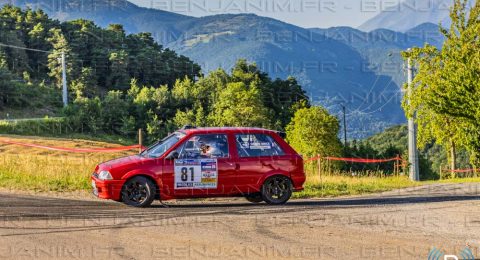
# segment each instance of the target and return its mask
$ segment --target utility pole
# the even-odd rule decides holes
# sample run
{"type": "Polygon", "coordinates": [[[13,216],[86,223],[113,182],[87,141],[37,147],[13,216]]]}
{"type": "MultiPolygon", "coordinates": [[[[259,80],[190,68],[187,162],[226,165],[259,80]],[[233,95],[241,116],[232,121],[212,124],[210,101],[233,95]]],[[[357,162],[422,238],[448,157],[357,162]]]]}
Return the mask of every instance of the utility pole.
{"type": "Polygon", "coordinates": [[[346,149],[347,145],[347,133],[346,116],[346,109],[345,105],[342,104],[341,107],[342,105],[343,117],[343,124],[344,128],[343,126],[344,134],[344,145],[346,149]]]}
{"type": "Polygon", "coordinates": [[[65,108],[68,104],[68,97],[67,84],[66,71],[65,54],[63,50],[61,54],[62,72],[62,90],[63,104],[65,108]]]}
{"type": "Polygon", "coordinates": [[[143,149],[143,132],[141,128],[139,128],[138,131],[138,139],[139,149],[139,153],[142,153],[143,149]]]}
{"type": "MultiPolygon", "coordinates": [[[[416,138],[416,126],[414,120],[416,113],[414,112],[412,116],[408,118],[408,144],[409,176],[412,181],[419,181],[418,153],[417,149],[416,138]]],[[[407,61],[407,76],[408,84],[407,99],[410,104],[410,98],[412,94],[413,84],[412,85],[413,79],[413,72],[414,74],[411,58],[409,57],[407,61]]],[[[410,51],[410,49],[407,50],[410,51]]]]}

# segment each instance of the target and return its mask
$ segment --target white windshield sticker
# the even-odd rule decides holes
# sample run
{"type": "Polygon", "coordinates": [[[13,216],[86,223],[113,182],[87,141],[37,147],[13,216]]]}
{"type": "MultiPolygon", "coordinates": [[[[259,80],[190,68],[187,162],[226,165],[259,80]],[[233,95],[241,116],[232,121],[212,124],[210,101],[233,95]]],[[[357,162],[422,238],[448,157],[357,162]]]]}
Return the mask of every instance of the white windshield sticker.
{"type": "Polygon", "coordinates": [[[271,143],[267,142],[244,142],[240,145],[244,148],[251,149],[260,149],[264,150],[267,149],[271,149],[271,143]]]}

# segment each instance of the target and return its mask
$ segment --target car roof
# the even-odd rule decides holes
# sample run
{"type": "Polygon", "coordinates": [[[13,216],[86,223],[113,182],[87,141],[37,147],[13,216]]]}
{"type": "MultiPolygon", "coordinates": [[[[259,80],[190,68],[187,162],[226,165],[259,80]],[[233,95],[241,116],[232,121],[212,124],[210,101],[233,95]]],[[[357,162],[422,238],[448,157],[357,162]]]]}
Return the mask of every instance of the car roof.
{"type": "Polygon", "coordinates": [[[193,128],[182,129],[178,130],[187,134],[191,134],[193,133],[195,134],[216,132],[229,133],[242,133],[246,132],[248,133],[252,132],[261,133],[277,133],[277,131],[262,128],[250,127],[191,127],[193,128]]]}

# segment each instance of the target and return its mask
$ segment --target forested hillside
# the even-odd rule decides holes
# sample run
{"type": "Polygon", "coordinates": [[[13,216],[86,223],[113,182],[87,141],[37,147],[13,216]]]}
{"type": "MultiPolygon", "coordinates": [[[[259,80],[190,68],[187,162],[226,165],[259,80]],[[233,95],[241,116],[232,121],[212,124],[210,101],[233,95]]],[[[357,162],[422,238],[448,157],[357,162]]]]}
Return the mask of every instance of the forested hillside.
{"type": "MultiPolygon", "coordinates": [[[[139,84],[154,86],[166,85],[172,86],[177,78],[193,78],[200,75],[200,67],[186,57],[164,48],[155,42],[150,33],[126,34],[122,26],[114,23],[106,28],[101,28],[91,21],[79,20],[64,22],[50,19],[42,10],[27,9],[23,11],[19,8],[7,5],[0,9],[0,37],[1,41],[0,52],[0,107],[5,107],[10,114],[17,108],[22,109],[28,106],[33,107],[31,116],[52,115],[58,114],[58,109],[61,105],[58,88],[61,80],[61,66],[60,62],[61,52],[65,52],[69,93],[71,98],[102,96],[110,90],[125,90],[129,88],[131,78],[135,78],[139,84]]],[[[1,118],[5,118],[7,113],[2,113],[1,118]]]]}
{"type": "Polygon", "coordinates": [[[438,25],[426,23],[416,27],[404,33],[385,29],[379,29],[369,32],[365,32],[348,27],[336,27],[325,29],[314,28],[309,30],[314,32],[339,41],[347,45],[358,52],[367,63],[365,64],[369,69],[377,74],[391,78],[398,87],[405,83],[404,62],[399,52],[415,46],[423,46],[427,43],[438,47],[442,45],[444,38],[439,29],[438,25]]]}
{"type": "Polygon", "coordinates": [[[150,140],[157,139],[185,124],[193,124],[201,126],[257,126],[284,130],[296,110],[310,105],[307,96],[295,79],[290,77],[285,80],[271,78],[252,64],[240,59],[230,73],[218,68],[205,77],[201,74],[199,66],[187,58],[157,44],[149,33],[126,34],[121,25],[113,24],[104,29],[87,20],[76,20],[61,23],[51,19],[41,10],[22,10],[16,7],[6,6],[0,10],[0,31],[2,35],[1,58],[1,75],[0,109],[26,108],[30,111],[49,107],[64,116],[70,132],[119,134],[133,137],[139,127],[145,129],[150,140]],[[67,74],[71,104],[60,112],[60,100],[61,66],[59,58],[63,51],[67,56],[67,74]]]}
{"type": "Polygon", "coordinates": [[[98,25],[102,27],[106,27],[111,24],[122,24],[128,33],[150,32],[158,43],[164,44],[177,38],[181,33],[181,29],[190,22],[194,22],[197,18],[160,10],[146,8],[140,7],[126,0],[98,0],[94,1],[72,0],[59,1],[41,0],[9,0],[5,1],[0,1],[0,5],[7,4],[11,4],[22,8],[41,9],[53,19],[61,21],[68,21],[82,19],[93,21],[98,25]]]}
{"type": "Polygon", "coordinates": [[[35,51],[2,47],[1,56],[11,73],[22,76],[25,80],[32,79],[39,81],[52,79],[60,80],[61,68],[58,59],[62,50],[66,54],[68,71],[67,75],[74,91],[87,92],[82,94],[92,95],[95,90],[99,93],[109,90],[128,88],[130,78],[136,78],[140,84],[155,85],[167,84],[171,86],[177,78],[187,77],[192,78],[199,75],[201,68],[186,57],[178,55],[174,52],[164,48],[155,42],[150,33],[126,34],[122,25],[112,24],[105,28],[101,28],[91,21],[83,20],[76,20],[61,23],[51,19],[40,9],[34,11],[29,9],[23,11],[17,7],[5,6],[0,11],[1,20],[0,27],[1,38],[3,44],[12,45],[22,48],[34,48],[42,51],[35,51]]]}

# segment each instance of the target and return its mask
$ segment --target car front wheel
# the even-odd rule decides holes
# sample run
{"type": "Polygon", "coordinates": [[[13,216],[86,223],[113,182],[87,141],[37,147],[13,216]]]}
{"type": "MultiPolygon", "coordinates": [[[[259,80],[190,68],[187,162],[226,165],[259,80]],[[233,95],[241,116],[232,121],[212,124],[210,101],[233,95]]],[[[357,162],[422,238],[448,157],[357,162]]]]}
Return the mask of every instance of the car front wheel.
{"type": "Polygon", "coordinates": [[[130,206],[139,207],[148,207],[153,201],[155,197],[156,190],[155,185],[151,180],[142,176],[138,176],[130,179],[123,185],[122,192],[122,201],[126,204],[130,206]]]}
{"type": "Polygon", "coordinates": [[[280,175],[269,177],[269,178],[265,180],[264,184],[262,186],[262,198],[266,203],[274,205],[283,204],[288,201],[292,194],[292,182],[288,177],[280,175]]]}

